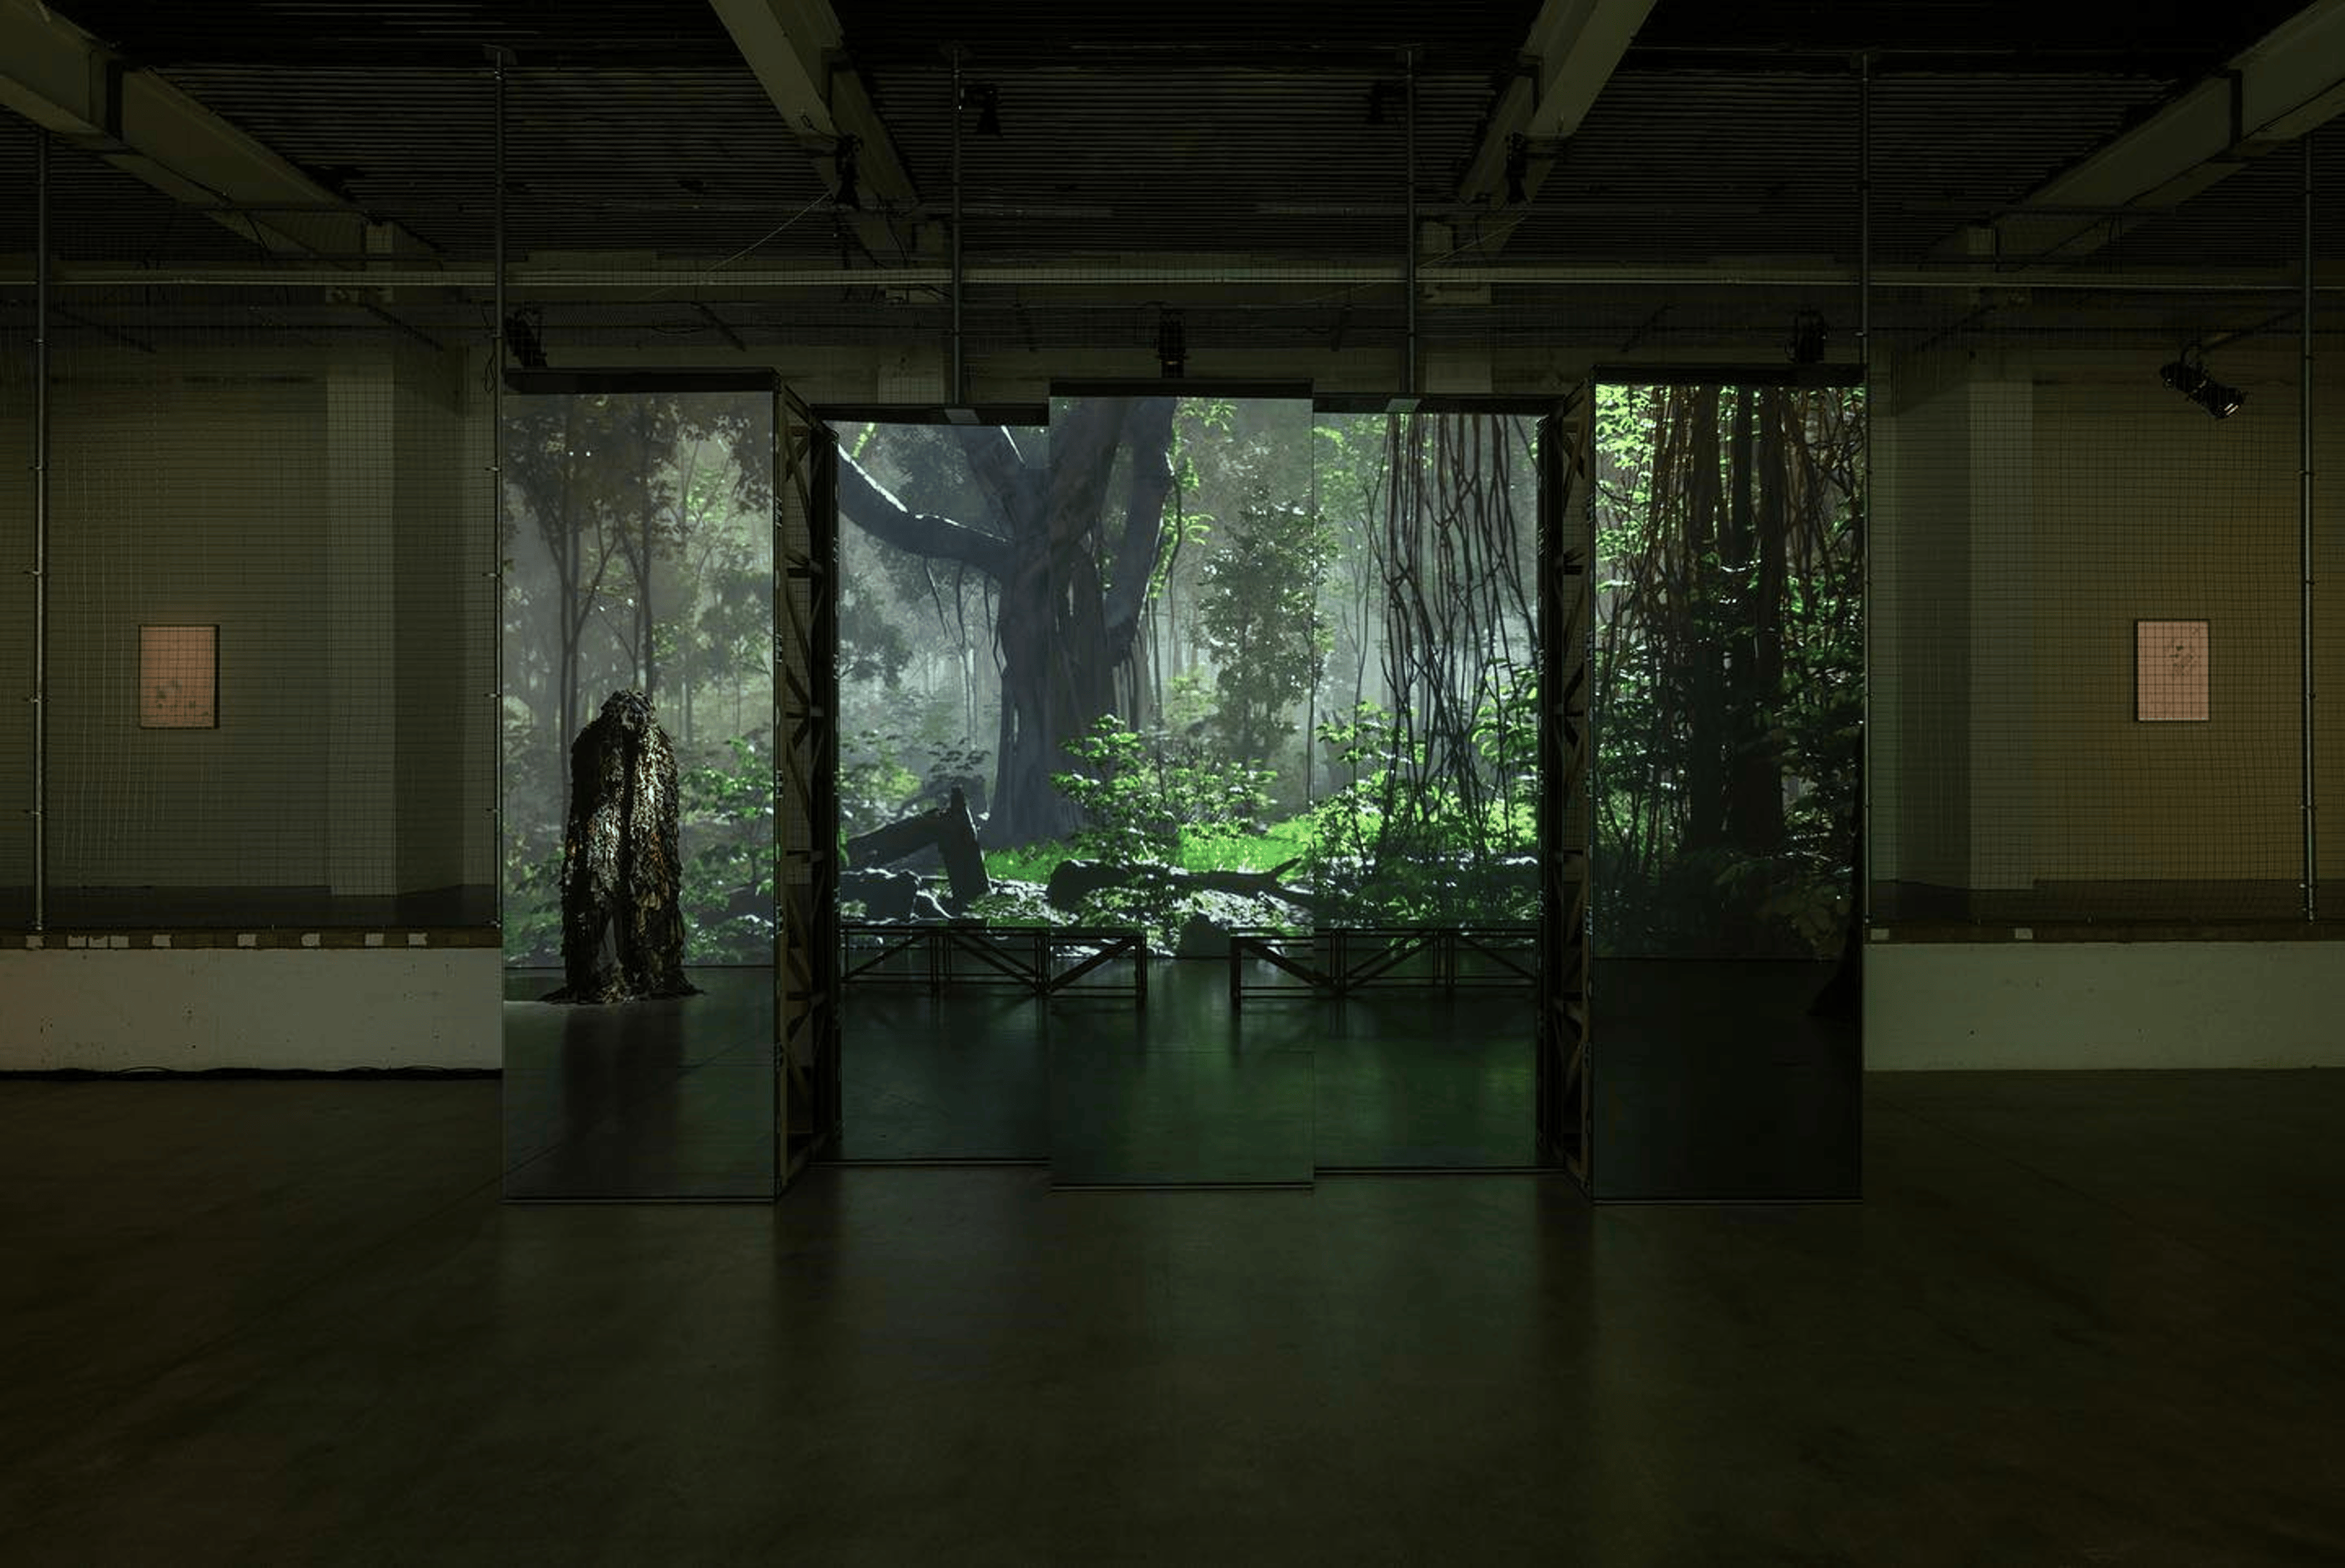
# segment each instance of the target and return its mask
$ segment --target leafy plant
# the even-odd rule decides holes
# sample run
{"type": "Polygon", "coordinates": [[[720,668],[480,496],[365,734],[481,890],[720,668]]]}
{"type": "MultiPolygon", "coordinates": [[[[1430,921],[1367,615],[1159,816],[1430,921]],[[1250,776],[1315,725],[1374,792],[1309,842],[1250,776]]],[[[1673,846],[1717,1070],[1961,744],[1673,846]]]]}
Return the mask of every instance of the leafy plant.
{"type": "Polygon", "coordinates": [[[1287,714],[1319,680],[1331,640],[1317,607],[1318,591],[1335,554],[1331,531],[1317,516],[1304,508],[1275,504],[1259,492],[1225,532],[1204,569],[1205,592],[1199,618],[1208,643],[1221,663],[1215,682],[1221,703],[1216,720],[1231,756],[1262,759],[1295,729],[1287,714]]]}
{"type": "Polygon", "coordinates": [[[1086,854],[1121,865],[1179,865],[1185,843],[1260,832],[1273,779],[1269,770],[1222,758],[1192,739],[1142,733],[1110,714],[1068,749],[1085,764],[1083,771],[1057,774],[1052,781],[1085,814],[1076,840],[1086,854]]]}
{"type": "Polygon", "coordinates": [[[752,737],[734,737],[727,743],[732,766],[699,766],[682,772],[679,807],[684,840],[682,904],[685,922],[687,964],[699,965],[770,963],[775,932],[774,838],[772,811],[773,769],[769,754],[752,737]]]}

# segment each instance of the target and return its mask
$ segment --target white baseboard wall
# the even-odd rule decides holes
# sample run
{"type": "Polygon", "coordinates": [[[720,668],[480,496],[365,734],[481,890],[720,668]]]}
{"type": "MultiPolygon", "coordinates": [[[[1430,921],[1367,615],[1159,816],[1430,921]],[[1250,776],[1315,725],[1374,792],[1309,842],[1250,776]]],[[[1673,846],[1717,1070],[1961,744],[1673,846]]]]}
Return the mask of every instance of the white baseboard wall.
{"type": "Polygon", "coordinates": [[[160,1068],[182,1073],[223,1067],[328,1070],[405,1067],[495,1068],[501,1065],[502,954],[490,946],[386,949],[84,948],[0,951],[0,1070],[160,1068]]]}
{"type": "Polygon", "coordinates": [[[2246,941],[2101,943],[2015,941],[1988,944],[1873,942],[1865,950],[1865,1066],[1871,1070],[2311,1067],[2345,1066],[2345,941],[2246,941]]]}

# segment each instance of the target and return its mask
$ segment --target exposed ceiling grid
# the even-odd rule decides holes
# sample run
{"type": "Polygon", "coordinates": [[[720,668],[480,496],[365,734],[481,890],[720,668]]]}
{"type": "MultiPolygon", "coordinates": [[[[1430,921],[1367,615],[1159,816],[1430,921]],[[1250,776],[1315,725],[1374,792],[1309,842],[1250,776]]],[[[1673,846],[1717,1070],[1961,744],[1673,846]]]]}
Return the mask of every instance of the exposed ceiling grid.
{"type": "MultiPolygon", "coordinates": [[[[358,212],[394,223],[430,248],[429,264],[480,269],[492,250],[491,46],[513,52],[506,86],[508,251],[520,265],[690,274],[622,309],[623,293],[548,301],[549,330],[683,336],[710,330],[695,301],[723,302],[727,328],[758,342],[813,330],[872,341],[933,342],[944,311],[937,238],[952,206],[952,58],[997,94],[1000,136],[961,119],[969,340],[1038,348],[1075,334],[1145,345],[1162,300],[1185,288],[1193,338],[1329,343],[1398,322],[1406,197],[1415,189],[1429,304],[1472,305],[1474,288],[1444,283],[1480,240],[1503,238],[1505,267],[1731,271],[1778,264],[1844,277],[1857,257],[1858,54],[1872,50],[1872,258],[1879,268],[1949,267],[1952,237],[1997,218],[2299,9],[2291,0],[2249,0],[2214,11],[2147,7],[2115,37],[2096,8],[1960,0],[1884,6],[1660,0],[1573,135],[1536,148],[1535,200],[1458,203],[1455,194],[1541,13],[1540,0],[1355,0],[1346,5],[1195,0],[1181,7],[1071,6],[1057,0],[832,0],[845,46],[834,62],[867,86],[917,195],[844,212],[831,200],[831,164],[790,130],[710,6],[671,0],[215,1],[200,7],[58,0],[49,7],[279,155],[358,212]],[[1133,268],[1298,268],[1294,287],[1132,283],[1123,298],[1087,298],[1066,280],[1107,284],[1133,268]],[[735,279],[791,267],[875,276],[782,292],[735,279]],[[1004,267],[1051,275],[1053,320],[1038,321],[1033,288],[985,281],[1004,267]],[[1416,58],[1416,159],[1404,171],[1403,52],[1416,58]],[[1349,268],[1381,281],[1328,284],[1349,268]]],[[[63,143],[52,162],[52,236],[62,264],[188,271],[295,265],[63,143]]],[[[2127,228],[2088,258],[2100,272],[2217,266],[2271,273],[2292,266],[2299,232],[2295,149],[2285,147],[2167,213],[2127,228]]],[[[1424,333],[1479,340],[1537,314],[1500,285],[1472,317],[1427,312],[1424,333]]],[[[29,191],[32,135],[13,115],[0,126],[0,184],[29,191]]],[[[30,256],[30,203],[0,203],[0,258],[30,256]]],[[[452,291],[401,306],[462,324],[480,312],[452,291]]],[[[2324,256],[2345,254],[2345,203],[2328,203],[2318,237],[2324,256]]],[[[279,316],[298,320],[305,296],[289,289],[279,316]]]]}

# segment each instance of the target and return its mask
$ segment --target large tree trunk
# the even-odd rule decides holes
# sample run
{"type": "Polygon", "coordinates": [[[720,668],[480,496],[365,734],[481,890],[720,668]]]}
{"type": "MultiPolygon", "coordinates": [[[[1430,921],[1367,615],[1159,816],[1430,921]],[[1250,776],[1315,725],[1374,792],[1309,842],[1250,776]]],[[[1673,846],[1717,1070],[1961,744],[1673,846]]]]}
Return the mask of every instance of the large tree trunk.
{"type": "Polygon", "coordinates": [[[972,430],[959,432],[973,474],[993,505],[991,526],[914,512],[841,456],[840,514],[882,541],[919,555],[959,561],[990,575],[1000,591],[996,633],[1000,653],[1002,715],[986,842],[1001,846],[1066,836],[1078,824],[1077,809],[1055,787],[1051,777],[1078,765],[1065,748],[1114,707],[1115,673],[1132,655],[1172,483],[1172,399],[1080,401],[1051,433],[1048,468],[1020,450],[1007,430],[972,430]],[[1122,528],[1111,538],[1105,524],[1107,492],[1120,450],[1130,453],[1122,528]]]}

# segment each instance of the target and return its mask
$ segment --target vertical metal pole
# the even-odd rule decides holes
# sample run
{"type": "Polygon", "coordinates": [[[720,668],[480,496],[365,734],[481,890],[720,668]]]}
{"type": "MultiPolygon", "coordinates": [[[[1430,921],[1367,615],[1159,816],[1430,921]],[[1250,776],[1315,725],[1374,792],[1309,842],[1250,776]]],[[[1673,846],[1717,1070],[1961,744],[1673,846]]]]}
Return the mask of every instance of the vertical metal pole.
{"type": "Polygon", "coordinates": [[[951,187],[950,279],[951,333],[950,338],[950,398],[952,408],[968,408],[963,348],[962,175],[961,135],[963,97],[962,52],[957,44],[952,50],[951,187]]]}
{"type": "Polygon", "coordinates": [[[1859,302],[1858,354],[1863,392],[1862,444],[1857,504],[1863,566],[1863,592],[1861,606],[1860,670],[1861,719],[1853,868],[1856,885],[1850,914],[1859,943],[1869,940],[1871,890],[1868,851],[1871,824],[1872,733],[1870,724],[1873,579],[1873,451],[1871,440],[1875,390],[1872,369],[1871,301],[1872,298],[1871,217],[1873,85],[1870,53],[1859,55],[1859,302]]]}
{"type": "Polygon", "coordinates": [[[2301,259],[2299,451],[2300,622],[2303,855],[2302,916],[2308,922],[2318,918],[2318,860],[2314,610],[2314,543],[2313,386],[2315,315],[2313,131],[2299,137],[2301,188],[2301,259]]]}
{"type": "Polygon", "coordinates": [[[1414,399],[1417,391],[1418,338],[1416,268],[1419,239],[1415,177],[1416,151],[1416,52],[1413,47],[1405,52],[1406,76],[1405,207],[1406,228],[1404,279],[1406,297],[1406,358],[1402,392],[1414,399]]]}
{"type": "Polygon", "coordinates": [[[504,710],[503,623],[506,592],[502,559],[503,511],[502,443],[504,433],[502,406],[506,303],[506,150],[505,91],[508,52],[499,46],[491,50],[494,87],[492,229],[492,318],[490,339],[490,472],[492,492],[490,582],[492,589],[492,754],[493,761],[493,792],[489,809],[492,816],[495,896],[495,924],[502,929],[505,912],[504,858],[504,710]]]}
{"type": "Polygon", "coordinates": [[[36,130],[36,196],[35,352],[33,618],[33,778],[31,809],[33,908],[32,930],[46,931],[46,833],[47,559],[50,516],[50,382],[47,330],[51,266],[49,234],[49,136],[46,130],[36,130]]]}
{"type": "MultiPolygon", "coordinates": [[[[1870,363],[1871,251],[1870,236],[1872,82],[1869,53],[1859,56],[1860,121],[1859,129],[1859,213],[1860,226],[1858,268],[1859,285],[1859,365],[1870,385],[1870,363]]],[[[1869,472],[1869,442],[1866,465],[1869,472]]]]}

